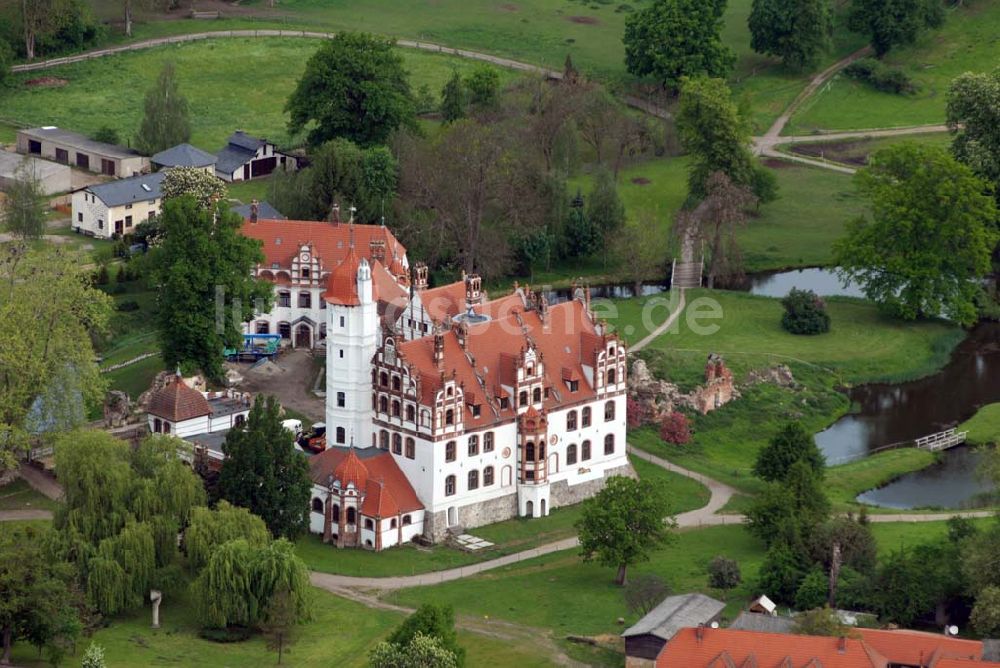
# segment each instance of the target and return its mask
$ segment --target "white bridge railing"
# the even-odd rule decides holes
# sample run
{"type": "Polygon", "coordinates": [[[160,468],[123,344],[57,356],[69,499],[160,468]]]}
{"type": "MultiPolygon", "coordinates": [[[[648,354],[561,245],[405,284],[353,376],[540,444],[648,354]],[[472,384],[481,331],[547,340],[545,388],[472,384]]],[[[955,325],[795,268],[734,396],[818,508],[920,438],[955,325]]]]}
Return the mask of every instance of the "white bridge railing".
{"type": "Polygon", "coordinates": [[[918,448],[926,449],[932,451],[937,451],[947,449],[956,446],[965,442],[968,434],[968,431],[957,432],[955,428],[941,432],[918,438],[915,442],[918,448]]]}

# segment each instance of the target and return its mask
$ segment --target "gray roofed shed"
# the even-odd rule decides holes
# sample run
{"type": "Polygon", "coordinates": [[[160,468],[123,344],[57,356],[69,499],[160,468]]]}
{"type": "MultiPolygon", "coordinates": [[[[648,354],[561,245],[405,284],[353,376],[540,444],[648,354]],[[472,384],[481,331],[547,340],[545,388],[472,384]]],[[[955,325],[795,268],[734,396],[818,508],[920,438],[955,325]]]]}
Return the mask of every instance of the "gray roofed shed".
{"type": "MultiPolygon", "coordinates": [[[[286,220],[287,218],[265,200],[258,203],[258,219],[269,220],[286,220]]],[[[242,204],[244,205],[234,206],[231,210],[241,215],[244,219],[249,220],[251,213],[251,204],[242,204]]]]}
{"type": "Polygon", "coordinates": [[[216,156],[187,143],[183,143],[155,154],[151,158],[151,162],[162,167],[203,167],[214,166],[217,160],[216,156]]]}
{"type": "Polygon", "coordinates": [[[130,203],[161,198],[161,185],[165,176],[164,171],[151,174],[141,175],[88,187],[87,191],[91,192],[107,206],[112,207],[130,203]]]}
{"type": "Polygon", "coordinates": [[[794,625],[794,620],[789,617],[775,616],[759,613],[754,613],[746,611],[742,611],[736,619],[728,628],[736,630],[741,630],[768,633],[787,634],[792,632],[794,625]]]}
{"type": "Polygon", "coordinates": [[[622,634],[625,642],[627,656],[654,660],[664,645],[682,628],[695,627],[717,621],[725,607],[725,603],[699,593],[694,593],[667,597],[655,608],[622,634]]]}

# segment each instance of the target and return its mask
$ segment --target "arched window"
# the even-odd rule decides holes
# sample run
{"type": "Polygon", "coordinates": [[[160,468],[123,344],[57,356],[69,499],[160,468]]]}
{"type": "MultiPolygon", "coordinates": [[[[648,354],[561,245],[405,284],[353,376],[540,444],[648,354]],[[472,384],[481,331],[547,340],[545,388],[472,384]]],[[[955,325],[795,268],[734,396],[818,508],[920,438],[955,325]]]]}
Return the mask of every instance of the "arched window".
{"type": "Polygon", "coordinates": [[[382,413],[388,413],[388,398],[382,395],[379,399],[379,411],[382,413]]]}
{"type": "Polygon", "coordinates": [[[614,385],[616,382],[616,370],[613,368],[607,370],[607,385],[614,385]]]}
{"type": "Polygon", "coordinates": [[[414,422],[415,418],[415,409],[413,405],[407,405],[405,409],[405,417],[406,421],[410,422],[414,422]]]}
{"type": "Polygon", "coordinates": [[[413,522],[412,521],[411,515],[407,514],[408,515],[404,515],[402,519],[402,523],[404,526],[409,525],[413,522]]]}
{"type": "Polygon", "coordinates": [[[568,446],[566,452],[566,465],[573,465],[577,463],[577,446],[575,443],[568,446]]]}
{"type": "Polygon", "coordinates": [[[394,517],[392,520],[391,518],[390,528],[395,530],[398,526],[397,520],[394,517]]]}
{"type": "Polygon", "coordinates": [[[582,427],[586,428],[591,425],[591,409],[589,406],[583,408],[581,413],[581,417],[582,427]]]}
{"type": "Polygon", "coordinates": [[[392,389],[395,391],[399,391],[401,386],[401,381],[399,376],[395,375],[392,378],[392,389]]]}
{"type": "Polygon", "coordinates": [[[536,387],[533,391],[533,403],[537,403],[541,402],[542,398],[542,393],[541,388],[536,387]]]}
{"type": "Polygon", "coordinates": [[[160,418],[155,418],[153,424],[153,433],[161,433],[162,429],[162,424],[160,418]]]}
{"type": "Polygon", "coordinates": [[[475,456],[479,454],[479,435],[471,435],[468,439],[468,456],[475,456]]]}
{"type": "Polygon", "coordinates": [[[528,391],[521,391],[519,394],[519,406],[524,406],[528,404],[528,391]]]}
{"type": "Polygon", "coordinates": [[[581,461],[588,461],[591,457],[591,443],[588,439],[582,442],[581,451],[581,461]]]}
{"type": "Polygon", "coordinates": [[[388,373],[384,372],[380,373],[379,379],[380,385],[384,387],[388,386],[388,377],[389,379],[388,373]]]}
{"type": "Polygon", "coordinates": [[[456,491],[456,479],[454,475],[448,475],[445,480],[445,495],[448,496],[454,495],[456,491]]]}
{"type": "Polygon", "coordinates": [[[572,410],[567,413],[566,421],[566,425],[567,431],[572,431],[577,429],[577,412],[574,410],[572,410]]]}
{"type": "Polygon", "coordinates": [[[468,474],[468,489],[473,490],[478,489],[479,485],[479,472],[476,470],[471,470],[468,474]]]}
{"type": "Polygon", "coordinates": [[[613,434],[607,434],[604,440],[604,454],[609,455],[614,454],[615,448],[615,440],[613,434]]]}
{"type": "Polygon", "coordinates": [[[346,514],[346,523],[350,525],[356,524],[356,511],[354,507],[348,507],[346,514]]]}
{"type": "Polygon", "coordinates": [[[538,445],[538,460],[545,460],[545,451],[546,447],[544,442],[540,442],[538,445]]]}
{"type": "Polygon", "coordinates": [[[398,455],[402,454],[402,436],[395,432],[392,436],[392,453],[398,455]]]}
{"type": "Polygon", "coordinates": [[[335,432],[336,436],[336,443],[341,444],[345,443],[346,437],[346,432],[344,427],[337,427],[335,432]]]}
{"type": "Polygon", "coordinates": [[[534,443],[528,442],[525,446],[525,459],[529,461],[535,461],[535,448],[534,443]]]}
{"type": "Polygon", "coordinates": [[[340,517],[340,505],[334,504],[332,510],[332,519],[334,523],[339,523],[340,517]]]}
{"type": "Polygon", "coordinates": [[[415,442],[413,438],[407,437],[405,441],[405,457],[411,459],[415,459],[415,442]]]}
{"type": "Polygon", "coordinates": [[[451,462],[455,461],[456,457],[456,445],[454,441],[449,441],[446,445],[446,461],[451,462]]]}
{"type": "Polygon", "coordinates": [[[615,403],[612,401],[610,401],[605,404],[604,411],[604,417],[605,421],[613,421],[615,418],[615,403]]]}
{"type": "Polygon", "coordinates": [[[381,449],[385,450],[389,450],[389,433],[385,430],[381,430],[379,434],[379,444],[381,449]]]}
{"type": "Polygon", "coordinates": [[[454,425],[454,412],[452,409],[448,409],[445,414],[445,425],[454,425]]]}
{"type": "Polygon", "coordinates": [[[401,405],[399,401],[394,399],[391,406],[392,409],[391,414],[394,417],[399,417],[401,413],[401,405]]]}
{"type": "Polygon", "coordinates": [[[365,519],[364,525],[366,530],[374,530],[374,522],[370,519],[365,519]]]}
{"type": "Polygon", "coordinates": [[[315,496],[312,500],[312,512],[323,513],[323,501],[315,496]]]}
{"type": "Polygon", "coordinates": [[[494,485],[494,466],[487,466],[483,472],[483,487],[494,485]]]}

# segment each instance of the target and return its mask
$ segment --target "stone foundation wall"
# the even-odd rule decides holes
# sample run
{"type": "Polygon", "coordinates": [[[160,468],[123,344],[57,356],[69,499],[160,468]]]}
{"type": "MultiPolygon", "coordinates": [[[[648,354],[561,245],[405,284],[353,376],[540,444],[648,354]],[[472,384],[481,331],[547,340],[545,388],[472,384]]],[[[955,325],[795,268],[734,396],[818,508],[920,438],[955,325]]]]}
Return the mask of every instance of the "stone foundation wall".
{"type": "MultiPolygon", "coordinates": [[[[515,491],[504,496],[491,499],[484,502],[472,504],[457,508],[457,524],[464,529],[468,529],[494,523],[513,518],[517,516],[517,493],[515,491]]],[[[426,513],[424,521],[424,535],[435,543],[443,540],[448,530],[447,510],[434,513],[426,513]]]]}
{"type": "Polygon", "coordinates": [[[553,508],[576,504],[595,495],[603,489],[607,478],[612,476],[619,475],[634,478],[638,477],[630,463],[606,471],[604,477],[570,486],[567,481],[563,480],[552,484],[550,488],[550,503],[553,508]]]}

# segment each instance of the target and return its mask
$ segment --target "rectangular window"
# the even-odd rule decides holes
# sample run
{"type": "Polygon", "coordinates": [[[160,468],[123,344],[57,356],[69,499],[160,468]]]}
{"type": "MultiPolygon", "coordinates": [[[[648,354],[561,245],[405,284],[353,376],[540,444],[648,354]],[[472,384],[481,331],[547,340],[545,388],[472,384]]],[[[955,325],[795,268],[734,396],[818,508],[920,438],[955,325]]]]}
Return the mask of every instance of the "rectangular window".
{"type": "Polygon", "coordinates": [[[475,456],[479,454],[479,435],[471,435],[468,440],[468,456],[475,456]]]}
{"type": "Polygon", "coordinates": [[[98,222],[98,229],[103,229],[104,227],[104,221],[101,219],[99,219],[98,222]]]}
{"type": "Polygon", "coordinates": [[[82,212],[78,212],[78,222],[83,222],[83,216],[82,212]]]}
{"type": "Polygon", "coordinates": [[[125,217],[125,227],[132,227],[133,223],[133,216],[129,215],[125,217]]]}
{"type": "Polygon", "coordinates": [[[339,325],[342,329],[345,325],[345,318],[344,316],[340,316],[339,319],[339,325]]]}
{"type": "Polygon", "coordinates": [[[127,210],[131,210],[133,205],[131,204],[126,204],[125,209],[127,210]]]}
{"type": "Polygon", "coordinates": [[[341,349],[339,351],[339,358],[342,359],[344,358],[344,351],[345,350],[341,349]]]}
{"type": "Polygon", "coordinates": [[[415,443],[413,438],[407,438],[405,445],[405,457],[411,459],[415,459],[415,443]]]}
{"type": "Polygon", "coordinates": [[[446,462],[454,462],[456,458],[456,445],[454,441],[451,441],[446,444],[446,462]]]}
{"type": "Polygon", "coordinates": [[[83,169],[89,169],[89,156],[85,154],[77,152],[76,157],[76,162],[77,166],[83,169]]]}
{"type": "Polygon", "coordinates": [[[336,398],[337,406],[343,408],[346,404],[345,392],[337,392],[336,398]]]}
{"type": "Polygon", "coordinates": [[[65,164],[69,164],[69,154],[66,149],[56,148],[55,151],[55,157],[56,161],[65,164]]]}
{"type": "Polygon", "coordinates": [[[278,296],[278,307],[290,307],[291,299],[290,293],[286,292],[280,292],[278,296]]]}
{"type": "Polygon", "coordinates": [[[301,268],[300,271],[301,278],[305,279],[309,279],[310,277],[310,272],[309,268],[301,268]]]}
{"type": "Polygon", "coordinates": [[[483,452],[492,452],[494,449],[494,436],[493,432],[486,432],[483,437],[483,452]]]}

